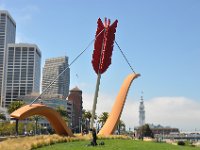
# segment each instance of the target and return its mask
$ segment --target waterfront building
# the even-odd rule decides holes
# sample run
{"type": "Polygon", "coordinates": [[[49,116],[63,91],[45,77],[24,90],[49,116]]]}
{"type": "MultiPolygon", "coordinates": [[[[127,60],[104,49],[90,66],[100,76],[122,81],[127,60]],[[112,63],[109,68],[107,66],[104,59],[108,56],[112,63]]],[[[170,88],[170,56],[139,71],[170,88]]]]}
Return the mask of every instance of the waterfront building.
{"type": "Polygon", "coordinates": [[[145,109],[144,105],[143,96],[141,96],[141,99],[139,107],[139,126],[143,126],[145,123],[145,109]]]}

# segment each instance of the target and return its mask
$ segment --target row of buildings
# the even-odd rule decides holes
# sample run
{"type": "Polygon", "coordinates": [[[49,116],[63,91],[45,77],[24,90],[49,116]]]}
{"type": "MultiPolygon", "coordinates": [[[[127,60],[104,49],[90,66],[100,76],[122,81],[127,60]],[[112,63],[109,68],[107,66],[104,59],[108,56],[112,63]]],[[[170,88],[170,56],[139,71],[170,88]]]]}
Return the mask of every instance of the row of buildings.
{"type": "MultiPolygon", "coordinates": [[[[24,43],[15,43],[16,33],[16,24],[14,20],[11,16],[8,11],[2,11],[1,9],[0,14],[0,107],[8,107],[10,103],[20,96],[34,94],[40,92],[41,64],[41,52],[36,44],[24,43]]],[[[45,65],[43,69],[42,86],[42,90],[46,89],[51,82],[62,72],[63,73],[44,94],[43,96],[47,98],[52,97],[58,97],[64,99],[68,96],[69,91],[70,77],[70,70],[68,67],[68,57],[64,56],[65,57],[51,58],[46,60],[45,65]],[[66,69],[66,71],[63,70],[66,69]]]]}
{"type": "Polygon", "coordinates": [[[77,87],[71,90],[69,95],[70,75],[70,70],[67,56],[46,59],[45,62],[42,73],[42,85],[41,82],[41,61],[42,53],[39,48],[36,44],[28,43],[15,43],[16,35],[16,23],[8,11],[4,10],[0,10],[0,107],[6,108],[14,101],[18,99],[23,100],[28,103],[32,101],[39,95],[40,91],[40,84],[42,87],[42,91],[46,90],[40,98],[40,99],[45,100],[44,103],[51,107],[63,106],[67,111],[67,115],[70,121],[70,126],[73,128],[79,128],[77,127],[80,123],[82,112],[82,91],[77,87]],[[58,77],[52,85],[47,89],[47,88],[56,77],[58,77]],[[57,76],[62,73],[59,77],[57,76]]]}
{"type": "MultiPolygon", "coordinates": [[[[148,125],[150,128],[153,134],[156,138],[160,138],[161,136],[163,139],[164,134],[166,136],[167,134],[167,136],[171,135],[178,134],[180,133],[178,128],[165,127],[160,125],[148,124],[148,125]]],[[[145,125],[145,109],[143,96],[141,96],[141,98],[139,108],[139,126],[138,126],[134,128],[135,136],[137,137],[141,137],[143,136],[141,131],[141,127],[145,125]]]]}
{"type": "MultiPolygon", "coordinates": [[[[82,97],[82,90],[80,90],[77,86],[69,91],[69,95],[68,95],[67,99],[65,99],[58,97],[55,98],[55,97],[50,98],[50,97],[40,100],[39,98],[38,102],[39,102],[56,110],[56,109],[61,108],[66,110],[66,114],[67,115],[63,116],[66,120],[67,118],[67,124],[72,130],[72,131],[77,133],[81,131],[82,121],[82,102],[83,104],[82,97]]],[[[35,95],[34,94],[30,95],[20,96],[19,99],[24,101],[25,103],[29,104],[38,96],[37,94],[35,95]]],[[[51,127],[48,121],[44,118],[40,119],[38,121],[39,125],[40,123],[41,128],[51,129],[51,127]]]]}
{"type": "MultiPolygon", "coordinates": [[[[28,103],[35,99],[39,94],[40,90],[41,78],[41,57],[42,55],[40,50],[36,44],[28,43],[15,43],[16,35],[16,24],[14,20],[8,11],[0,10],[0,106],[5,108],[9,106],[11,102],[17,99],[22,99],[28,103]]],[[[68,57],[64,56],[65,57],[50,58],[45,60],[45,62],[42,74],[42,91],[46,90],[40,98],[47,101],[43,102],[52,107],[56,107],[62,105],[67,111],[67,115],[69,119],[70,126],[76,130],[81,127],[80,126],[82,118],[82,92],[77,86],[69,92],[70,78],[70,70],[68,62],[68,57]],[[46,89],[57,76],[63,72],[63,74],[52,84],[50,88],[46,89]]],[[[143,97],[141,97],[139,109],[139,126],[145,125],[145,111],[143,97]]],[[[154,133],[157,133],[161,131],[164,132],[164,129],[156,128],[154,133]]],[[[168,132],[168,129],[165,130],[168,132]]]]}

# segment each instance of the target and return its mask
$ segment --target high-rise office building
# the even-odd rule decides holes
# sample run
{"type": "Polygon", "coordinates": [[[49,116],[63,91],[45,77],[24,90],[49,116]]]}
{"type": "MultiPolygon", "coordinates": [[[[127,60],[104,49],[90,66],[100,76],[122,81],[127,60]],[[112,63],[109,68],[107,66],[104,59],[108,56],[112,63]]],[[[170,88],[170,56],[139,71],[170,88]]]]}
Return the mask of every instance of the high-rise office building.
{"type": "Polygon", "coordinates": [[[8,12],[9,11],[1,10],[0,11],[0,106],[3,106],[3,99],[5,99],[4,91],[5,79],[3,79],[7,76],[6,73],[6,67],[5,63],[7,59],[7,44],[10,43],[15,43],[16,28],[16,24],[12,17],[11,16],[8,12]]]}
{"type": "MultiPolygon", "coordinates": [[[[42,91],[44,91],[55,78],[68,67],[68,57],[64,56],[65,57],[61,57],[46,59],[45,64],[43,70],[42,87],[42,91]]],[[[70,77],[70,69],[68,68],[51,86],[49,89],[47,89],[43,96],[44,98],[48,98],[57,97],[65,99],[68,95],[69,91],[70,77]]]]}
{"type": "Polygon", "coordinates": [[[8,56],[7,60],[5,65],[7,66],[7,73],[6,71],[7,76],[5,79],[5,83],[7,83],[3,86],[2,86],[5,90],[5,97],[3,100],[3,107],[7,107],[10,103],[16,99],[17,97],[33,93],[39,93],[40,87],[40,76],[41,70],[40,72],[41,66],[41,53],[37,45],[33,44],[25,44],[19,43],[21,44],[8,44],[7,52],[8,56]]]}

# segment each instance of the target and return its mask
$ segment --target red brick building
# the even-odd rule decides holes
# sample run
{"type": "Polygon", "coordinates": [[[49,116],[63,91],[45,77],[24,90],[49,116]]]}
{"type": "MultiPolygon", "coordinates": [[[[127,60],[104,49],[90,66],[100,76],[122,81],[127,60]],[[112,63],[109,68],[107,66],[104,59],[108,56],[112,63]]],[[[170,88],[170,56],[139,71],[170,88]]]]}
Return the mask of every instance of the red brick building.
{"type": "Polygon", "coordinates": [[[78,87],[74,87],[76,88],[71,89],[68,97],[68,100],[71,101],[72,105],[72,118],[71,122],[72,122],[71,128],[72,126],[72,131],[76,132],[77,133],[81,131],[81,127],[82,113],[82,108],[83,110],[82,103],[83,103],[82,100],[82,92],[78,87]]]}

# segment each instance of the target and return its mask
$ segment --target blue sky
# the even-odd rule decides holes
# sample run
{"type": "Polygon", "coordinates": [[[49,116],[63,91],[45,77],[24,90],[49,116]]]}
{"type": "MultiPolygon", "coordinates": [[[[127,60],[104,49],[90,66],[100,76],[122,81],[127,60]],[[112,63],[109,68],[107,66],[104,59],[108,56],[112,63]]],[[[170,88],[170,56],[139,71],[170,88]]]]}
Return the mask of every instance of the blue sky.
{"type": "MultiPolygon", "coordinates": [[[[127,102],[131,107],[134,103],[135,112],[125,111],[125,119],[128,125],[132,127],[138,124],[138,105],[142,90],[144,93],[144,98],[146,102],[146,116],[147,122],[175,126],[185,129],[193,129],[200,126],[200,121],[195,123],[195,120],[200,120],[197,114],[193,114],[192,110],[194,110],[193,106],[200,106],[200,71],[199,67],[200,63],[200,0],[154,0],[150,1],[146,0],[107,1],[87,0],[83,1],[79,0],[44,0],[40,1],[30,0],[19,0],[15,1],[9,0],[0,0],[0,9],[7,9],[13,17],[17,24],[17,42],[36,43],[42,52],[42,68],[46,58],[67,55],[70,62],[83,50],[94,37],[97,25],[96,23],[98,18],[104,19],[104,17],[110,18],[112,22],[116,19],[119,20],[116,35],[116,40],[132,65],[135,71],[141,74],[141,77],[135,80],[130,90],[127,102]],[[173,119],[168,118],[169,121],[163,120],[155,120],[160,117],[152,118],[153,114],[157,114],[152,109],[168,104],[169,100],[171,105],[177,105],[177,107],[181,107],[182,111],[178,112],[174,109],[174,113],[182,113],[189,106],[187,102],[191,103],[191,109],[188,114],[194,115],[194,119],[195,125],[188,124],[188,126],[182,124],[174,123],[173,119]],[[128,116],[133,113],[135,115],[132,119],[137,121],[128,122],[128,116]],[[155,100],[157,103],[149,109],[155,100]]],[[[132,72],[124,60],[115,44],[112,59],[112,63],[108,70],[102,76],[99,97],[99,108],[104,108],[105,103],[112,104],[122,82],[125,76],[132,72]]],[[[96,75],[92,67],[91,61],[93,49],[93,44],[71,67],[71,88],[77,85],[83,90],[85,103],[84,107],[90,110],[96,81],[96,75]]],[[[198,112],[199,107],[195,107],[198,112]]],[[[134,109],[125,107],[125,109],[134,109]]],[[[109,111],[109,108],[104,110],[109,111]]]]}

